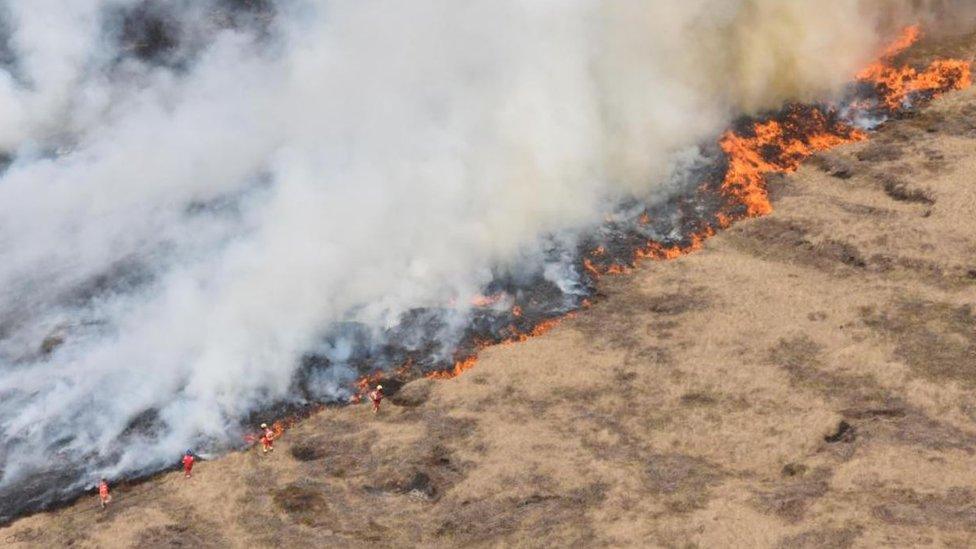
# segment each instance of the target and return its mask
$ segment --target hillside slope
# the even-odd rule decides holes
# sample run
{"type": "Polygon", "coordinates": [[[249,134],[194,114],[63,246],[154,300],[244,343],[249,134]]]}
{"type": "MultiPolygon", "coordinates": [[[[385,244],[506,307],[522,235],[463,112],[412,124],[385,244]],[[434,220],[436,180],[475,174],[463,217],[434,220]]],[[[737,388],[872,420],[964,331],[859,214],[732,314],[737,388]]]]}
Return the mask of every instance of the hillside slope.
{"type": "Polygon", "coordinates": [[[797,174],[773,182],[774,212],[768,217],[742,222],[706,242],[702,251],[668,262],[649,262],[629,276],[603,278],[601,300],[540,338],[485,350],[475,368],[455,380],[411,382],[389,399],[375,418],[364,405],[326,410],[288,431],[272,456],[250,451],[199,464],[191,481],[174,472],[116,492],[114,505],[102,513],[93,496],[59,511],[31,516],[0,530],[0,540],[14,547],[91,546],[439,546],[509,544],[529,546],[789,546],[973,545],[976,541],[976,117],[976,92],[970,90],[945,97],[911,118],[892,122],[871,139],[815,158],[797,174]]]}

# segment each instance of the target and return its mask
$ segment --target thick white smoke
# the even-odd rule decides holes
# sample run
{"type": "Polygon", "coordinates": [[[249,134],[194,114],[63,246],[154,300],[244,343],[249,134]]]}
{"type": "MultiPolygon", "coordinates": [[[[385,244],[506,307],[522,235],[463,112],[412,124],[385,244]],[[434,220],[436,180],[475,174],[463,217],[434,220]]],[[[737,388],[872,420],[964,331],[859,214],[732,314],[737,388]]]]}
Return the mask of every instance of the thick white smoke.
{"type": "MultiPolygon", "coordinates": [[[[153,3],[179,31],[180,45],[164,59],[141,60],[120,48],[118,14],[140,7],[136,0],[10,0],[2,5],[11,61],[0,74],[0,147],[11,159],[0,186],[0,492],[55,460],[97,456],[94,473],[114,474],[168,463],[191,442],[225,440],[242,414],[287,396],[299,359],[337,321],[354,320],[378,328],[389,327],[409,308],[463,303],[490,280],[492,269],[514,269],[537,254],[540,238],[597,223],[611,203],[624,195],[660,193],[673,154],[717,134],[735,113],[779,105],[782,100],[830,97],[878,48],[876,29],[889,3],[848,0],[707,0],[663,1],[593,0],[281,0],[272,16],[227,26],[211,4],[186,0],[153,3]],[[118,436],[136,416],[157,409],[160,435],[118,446],[118,436]]],[[[336,392],[352,373],[338,368],[321,380],[322,393],[336,392]]]]}

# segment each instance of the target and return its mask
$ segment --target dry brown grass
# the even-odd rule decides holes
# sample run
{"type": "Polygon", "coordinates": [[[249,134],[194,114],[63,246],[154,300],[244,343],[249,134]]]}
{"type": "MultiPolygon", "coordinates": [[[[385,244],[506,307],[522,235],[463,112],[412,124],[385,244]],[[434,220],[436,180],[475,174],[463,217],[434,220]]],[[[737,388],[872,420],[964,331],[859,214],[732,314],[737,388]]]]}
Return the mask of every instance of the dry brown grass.
{"type": "Polygon", "coordinates": [[[417,380],[392,394],[377,417],[364,406],[327,409],[288,432],[274,454],[240,453],[200,464],[189,482],[172,473],[116,492],[116,505],[102,513],[89,497],[57,512],[28,517],[0,530],[0,541],[14,547],[336,546],[403,547],[505,546],[834,547],[909,545],[973,546],[976,542],[976,404],[976,226],[971,219],[976,207],[976,90],[953,95],[915,116],[891,123],[873,143],[856,144],[822,155],[794,176],[778,179],[773,190],[776,210],[770,217],[743,222],[709,241],[702,251],[675,261],[649,263],[629,277],[604,277],[598,303],[541,338],[486,350],[473,371],[450,381],[417,380]]]}

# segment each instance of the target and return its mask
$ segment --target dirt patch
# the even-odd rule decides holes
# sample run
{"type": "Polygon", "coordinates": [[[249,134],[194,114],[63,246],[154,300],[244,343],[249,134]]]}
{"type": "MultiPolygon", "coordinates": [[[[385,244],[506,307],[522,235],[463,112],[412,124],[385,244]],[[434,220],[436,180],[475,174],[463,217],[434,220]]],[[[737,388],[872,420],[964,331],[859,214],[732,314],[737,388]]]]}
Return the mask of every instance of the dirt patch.
{"type": "Polygon", "coordinates": [[[719,467],[700,457],[678,454],[657,454],[647,458],[645,485],[650,493],[663,498],[666,508],[671,512],[683,513],[703,508],[710,498],[710,489],[722,479],[724,474],[719,467]]]}
{"type": "Polygon", "coordinates": [[[216,524],[202,519],[187,509],[182,509],[169,516],[173,523],[162,526],[147,528],[139,532],[135,546],[139,547],[160,548],[187,547],[225,547],[227,544],[220,534],[220,528],[216,524]]]}
{"type": "Polygon", "coordinates": [[[415,498],[427,501],[434,500],[438,494],[437,488],[428,474],[421,472],[416,472],[408,483],[401,489],[408,495],[415,498]]]}
{"type": "Polygon", "coordinates": [[[957,306],[951,304],[918,300],[901,301],[883,311],[865,309],[861,311],[864,323],[893,343],[896,357],[908,364],[916,374],[933,381],[953,380],[969,387],[976,387],[976,320],[971,305],[957,306]]]}
{"type": "Polygon", "coordinates": [[[626,366],[657,365],[671,364],[673,360],[672,354],[667,348],[655,345],[647,345],[645,346],[636,346],[627,350],[623,363],[626,366]]]}
{"type": "Polygon", "coordinates": [[[693,310],[705,308],[708,304],[704,288],[689,288],[686,292],[665,293],[646,296],[639,300],[640,307],[657,315],[668,316],[680,315],[693,310]]]}
{"type": "Polygon", "coordinates": [[[959,137],[976,136],[976,105],[967,104],[956,110],[928,109],[920,113],[910,121],[912,125],[928,133],[936,133],[959,137]]]}
{"type": "Polygon", "coordinates": [[[357,434],[348,436],[313,436],[294,443],[291,449],[292,456],[299,461],[307,463],[312,466],[317,474],[340,478],[355,474],[368,465],[374,441],[372,437],[367,434],[357,434]]]}
{"type": "Polygon", "coordinates": [[[718,403],[718,399],[711,394],[703,392],[690,392],[683,394],[680,398],[680,403],[685,406],[698,407],[703,407],[712,406],[718,403]]]}
{"type": "Polygon", "coordinates": [[[323,487],[315,483],[307,482],[298,482],[277,490],[273,494],[274,504],[280,509],[294,522],[308,526],[316,526],[329,524],[335,522],[323,492],[323,487]]]}
{"type": "Polygon", "coordinates": [[[901,159],[904,155],[904,149],[901,145],[885,140],[880,139],[870,142],[861,150],[857,152],[855,156],[859,161],[874,164],[882,162],[889,162],[901,159]]]}
{"type": "Polygon", "coordinates": [[[477,422],[471,419],[446,416],[436,411],[428,411],[422,415],[426,429],[418,440],[392,453],[388,452],[375,453],[365,457],[359,456],[358,467],[355,472],[355,480],[366,493],[399,497],[408,496],[414,499],[433,502],[438,500],[466,476],[470,464],[457,457],[454,448],[467,443],[476,431],[477,422]]]}
{"type": "Polygon", "coordinates": [[[313,461],[325,458],[329,453],[326,448],[327,445],[324,439],[320,437],[316,437],[302,441],[292,445],[290,452],[293,457],[300,461],[313,461]]]}
{"type": "Polygon", "coordinates": [[[855,428],[849,422],[841,420],[833,433],[824,436],[824,441],[830,444],[853,442],[857,436],[855,428]]]}
{"type": "Polygon", "coordinates": [[[804,333],[787,338],[782,338],[768,352],[768,362],[782,368],[788,375],[792,386],[813,391],[827,398],[849,402],[865,403],[869,402],[884,403],[885,396],[872,377],[864,375],[841,375],[829,371],[822,359],[823,347],[804,333]]]}
{"type": "Polygon", "coordinates": [[[756,506],[763,512],[775,515],[790,522],[800,521],[814,502],[827,494],[832,473],[828,468],[818,468],[811,471],[786,478],[782,483],[757,495],[756,506]]]}
{"type": "Polygon", "coordinates": [[[969,486],[950,489],[946,494],[920,494],[912,490],[900,490],[887,494],[888,502],[873,507],[873,515],[885,523],[916,527],[923,526],[965,530],[971,532],[976,531],[976,503],[973,498],[976,494],[969,486]]]}
{"type": "Polygon", "coordinates": [[[934,419],[915,409],[908,409],[905,414],[890,421],[880,422],[876,421],[866,425],[874,434],[884,436],[898,443],[922,447],[939,451],[953,449],[959,449],[971,451],[976,447],[976,437],[948,424],[934,419]]]}
{"type": "Polygon", "coordinates": [[[408,408],[414,408],[423,404],[429,399],[430,395],[432,382],[428,380],[416,380],[414,382],[404,385],[402,389],[392,396],[387,399],[392,405],[408,408]]]}
{"type": "Polygon", "coordinates": [[[844,155],[835,151],[831,151],[814,155],[809,161],[811,165],[834,177],[841,179],[848,179],[857,173],[857,166],[844,155]]]}
{"type": "MultiPolygon", "coordinates": [[[[630,297],[626,299],[612,298],[601,306],[580,316],[574,324],[587,338],[597,343],[599,349],[627,350],[630,355],[629,360],[635,363],[651,361],[660,363],[669,361],[668,352],[659,347],[647,345],[647,335],[661,341],[671,340],[674,331],[680,329],[682,316],[688,313],[707,309],[710,305],[705,287],[687,287],[679,292],[651,293],[629,290],[630,297]],[[645,315],[649,312],[653,314],[651,321],[642,325],[633,323],[632,318],[645,315]]],[[[615,284],[625,285],[615,280],[615,284]]]]}
{"type": "Polygon", "coordinates": [[[898,256],[885,253],[877,253],[870,256],[868,263],[873,271],[881,273],[890,273],[900,271],[910,276],[916,274],[932,283],[933,285],[942,286],[956,282],[966,282],[959,280],[953,280],[947,277],[944,269],[939,263],[919,257],[903,256],[898,256]]]}
{"type": "Polygon", "coordinates": [[[851,548],[863,532],[863,528],[859,526],[853,526],[842,528],[830,528],[826,527],[814,529],[782,539],[778,545],[779,549],[817,549],[821,548],[842,549],[851,548]]]}
{"type": "Polygon", "coordinates": [[[837,261],[845,265],[856,268],[863,268],[867,265],[859,249],[850,243],[829,239],[815,246],[814,251],[817,255],[837,261]]]}
{"type": "Polygon", "coordinates": [[[851,243],[835,239],[820,240],[811,234],[811,229],[797,222],[773,217],[766,217],[736,226],[726,239],[733,247],[743,252],[765,260],[801,265],[823,271],[833,271],[840,267],[860,269],[866,267],[867,263],[858,247],[851,243]]]}
{"type": "Polygon", "coordinates": [[[807,466],[801,463],[796,463],[792,462],[785,465],[784,466],[781,471],[782,476],[787,477],[795,477],[804,475],[810,470],[807,466]]]}
{"type": "Polygon", "coordinates": [[[932,205],[936,202],[929,191],[910,187],[908,182],[897,176],[892,174],[883,174],[879,179],[886,195],[896,201],[928,205],[932,205]]]}
{"type": "Polygon", "coordinates": [[[601,484],[593,484],[565,493],[541,491],[522,496],[472,501],[466,499],[453,506],[446,517],[433,532],[436,537],[453,545],[466,545],[487,543],[498,544],[507,539],[530,540],[546,540],[546,545],[563,546],[591,546],[596,543],[591,522],[586,512],[605,501],[607,487],[601,484]],[[511,538],[517,532],[517,537],[511,538]]]}
{"type": "Polygon", "coordinates": [[[44,532],[39,529],[31,528],[26,528],[5,536],[3,539],[5,544],[24,543],[40,543],[42,538],[44,537],[44,532]]]}
{"type": "Polygon", "coordinates": [[[200,532],[186,524],[173,524],[164,526],[149,528],[140,532],[135,546],[142,548],[155,548],[200,547],[204,548],[211,547],[226,547],[225,543],[221,538],[200,532]]]}

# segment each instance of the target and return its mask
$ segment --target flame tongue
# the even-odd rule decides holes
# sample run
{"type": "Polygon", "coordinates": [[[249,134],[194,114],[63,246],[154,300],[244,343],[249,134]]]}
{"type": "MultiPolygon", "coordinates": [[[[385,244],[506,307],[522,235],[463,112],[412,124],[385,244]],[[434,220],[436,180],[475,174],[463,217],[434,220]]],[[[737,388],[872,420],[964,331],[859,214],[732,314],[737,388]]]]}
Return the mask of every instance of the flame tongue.
{"type": "MultiPolygon", "coordinates": [[[[795,105],[787,108],[781,116],[767,121],[755,123],[749,132],[738,133],[730,131],[723,135],[719,144],[728,157],[729,165],[722,184],[723,193],[745,207],[745,217],[764,216],[773,210],[767,196],[765,176],[770,173],[785,173],[795,171],[803,160],[815,153],[846,143],[865,139],[867,134],[837,119],[836,113],[816,107],[795,105]]],[[[876,92],[879,104],[889,111],[896,111],[908,106],[915,95],[929,100],[948,91],[967,88],[972,84],[970,63],[963,60],[936,60],[922,71],[909,66],[895,67],[892,60],[918,41],[922,35],[918,25],[904,29],[898,39],[887,47],[879,60],[858,73],[857,78],[860,82],[871,84],[876,92]]],[[[853,110],[867,110],[865,106],[856,103],[853,110]]]]}
{"type": "Polygon", "coordinates": [[[859,80],[873,84],[877,89],[884,105],[890,110],[896,110],[908,105],[913,95],[937,96],[948,91],[968,88],[971,84],[971,68],[969,62],[960,60],[939,60],[933,62],[925,69],[920,71],[910,67],[895,67],[879,65],[870,67],[858,74],[859,80]]]}
{"type": "Polygon", "coordinates": [[[828,114],[816,107],[797,105],[788,108],[781,118],[755,124],[750,136],[727,131],[718,143],[728,157],[729,164],[722,185],[722,191],[734,201],[745,206],[745,216],[750,217],[765,215],[772,211],[766,188],[766,176],[771,173],[786,173],[795,171],[805,159],[817,152],[829,149],[842,144],[865,139],[865,133],[837,120],[833,113],[828,114]]]}
{"type": "Polygon", "coordinates": [[[873,85],[883,105],[888,109],[893,111],[908,105],[913,95],[921,95],[931,98],[952,90],[968,88],[972,84],[970,62],[954,59],[933,61],[927,68],[921,70],[908,66],[895,67],[891,60],[918,41],[922,35],[918,26],[905,28],[899,39],[890,45],[878,61],[868,66],[857,74],[857,80],[873,85]]]}
{"type": "Polygon", "coordinates": [[[916,43],[922,36],[921,30],[919,25],[913,25],[903,29],[900,35],[895,41],[888,45],[880,57],[883,60],[890,60],[916,43]]]}
{"type": "MultiPolygon", "coordinates": [[[[727,167],[717,188],[721,200],[709,218],[707,213],[688,224],[679,241],[667,243],[638,237],[639,244],[627,248],[628,252],[608,254],[604,246],[598,246],[582,258],[582,269],[594,278],[602,275],[627,273],[639,261],[646,258],[662,260],[672,259],[698,249],[707,238],[741,218],[766,215],[772,211],[767,191],[768,174],[793,172],[811,155],[843,144],[867,139],[867,134],[841,118],[836,109],[805,105],[790,105],[772,117],[751,122],[745,129],[730,130],[721,137],[719,144],[727,159],[727,167]]],[[[894,66],[892,60],[920,39],[921,31],[917,25],[904,29],[899,37],[885,49],[878,61],[857,74],[858,81],[871,87],[861,89],[868,97],[861,95],[845,107],[845,119],[854,120],[865,114],[886,116],[909,106],[914,98],[930,100],[945,92],[969,87],[971,83],[970,64],[962,60],[936,60],[923,70],[894,66]]],[[[707,182],[701,185],[696,194],[683,200],[696,207],[715,201],[716,186],[707,182]]],[[[634,223],[640,227],[650,225],[651,219],[646,210],[634,223]]]]}

